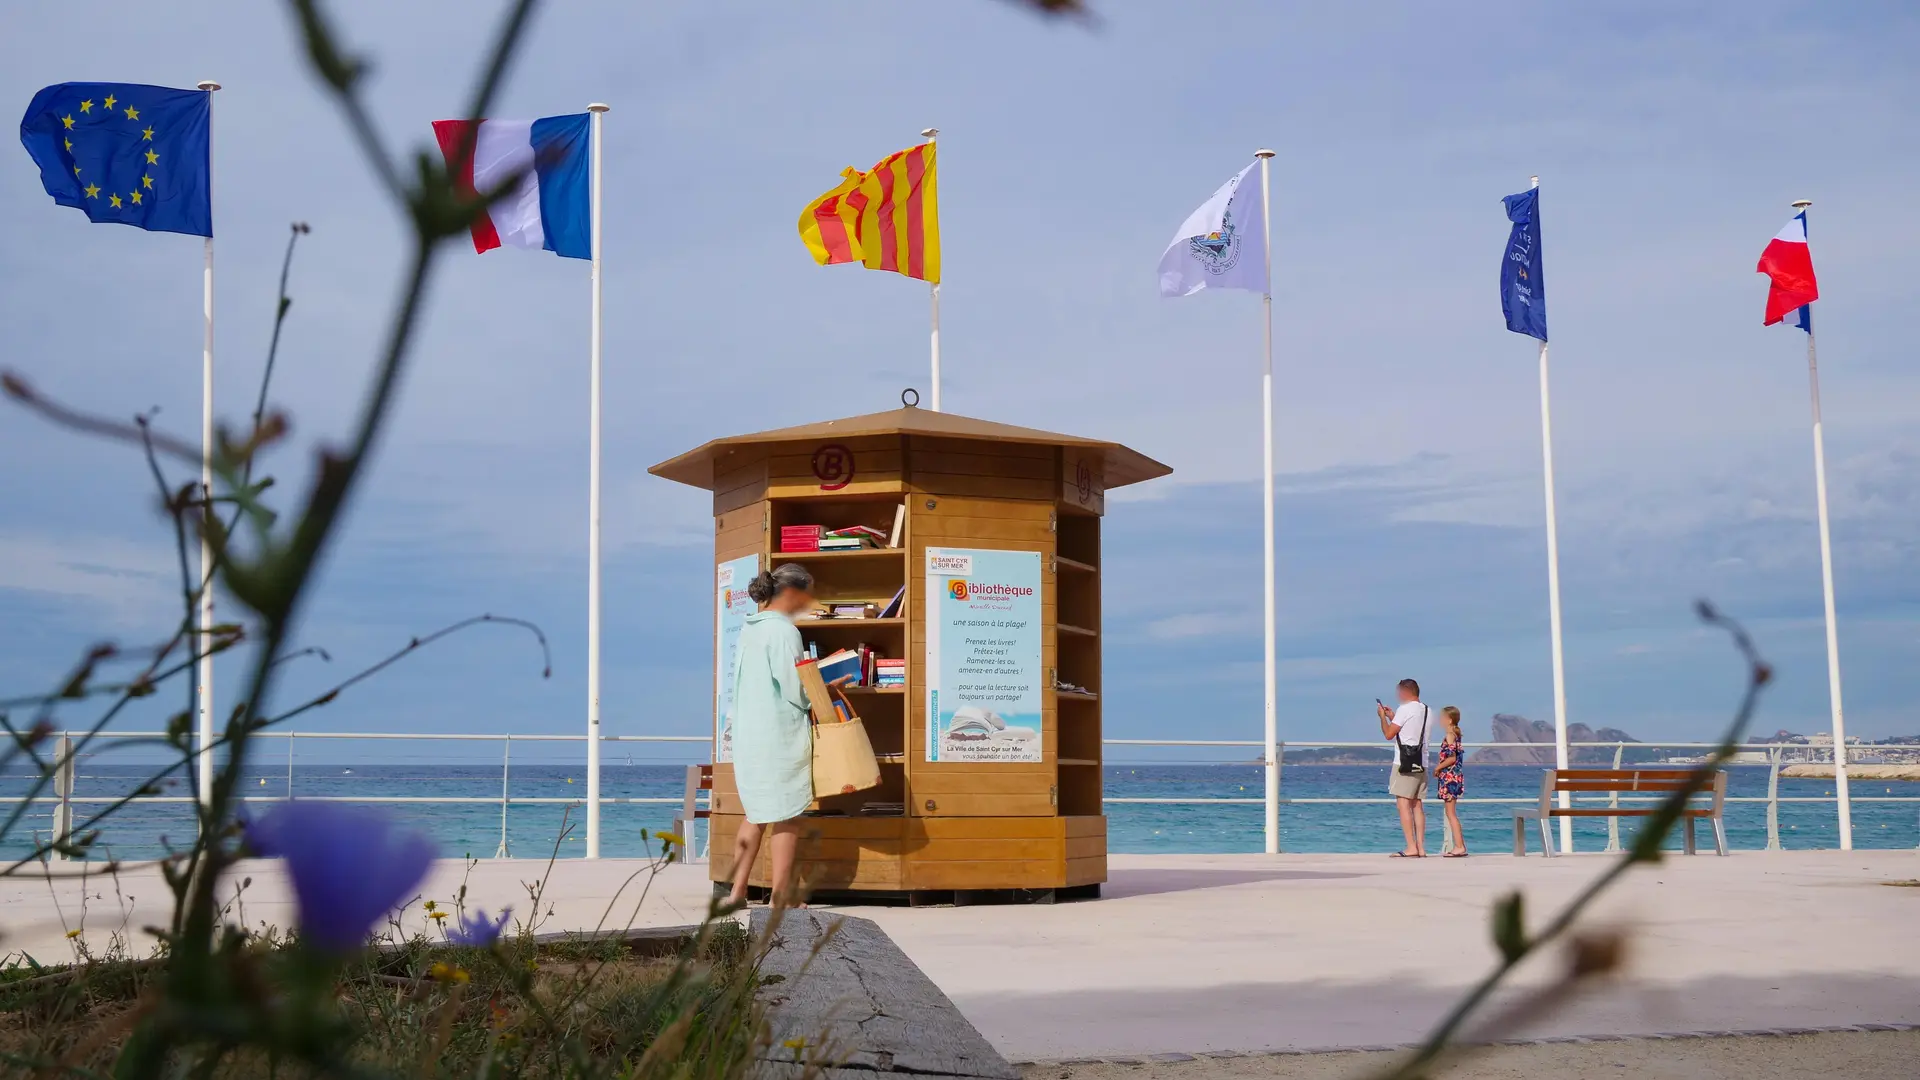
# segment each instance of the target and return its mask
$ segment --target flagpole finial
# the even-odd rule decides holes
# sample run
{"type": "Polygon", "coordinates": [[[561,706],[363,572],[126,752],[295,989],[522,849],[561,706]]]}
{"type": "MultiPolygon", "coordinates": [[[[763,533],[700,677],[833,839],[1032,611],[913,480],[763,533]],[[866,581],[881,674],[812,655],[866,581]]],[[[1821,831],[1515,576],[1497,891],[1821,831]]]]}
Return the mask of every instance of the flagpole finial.
{"type": "Polygon", "coordinates": [[[1792,207],[1799,210],[1803,210],[1812,205],[1812,200],[1800,199],[1792,202],[1792,207]]]}
{"type": "Polygon", "coordinates": [[[1275,157],[1276,153],[1273,149],[1261,148],[1256,150],[1254,156],[1261,159],[1269,159],[1275,157]]]}
{"type": "Polygon", "coordinates": [[[939,133],[939,129],[934,127],[927,127],[922,130],[920,134],[924,138],[930,141],[934,140],[939,133]]]}
{"type": "Polygon", "coordinates": [[[1530,176],[1530,187],[1536,190],[1539,186],[1539,179],[1538,175],[1530,176]]]}
{"type": "Polygon", "coordinates": [[[590,113],[604,113],[610,111],[610,105],[599,102],[593,102],[586,107],[590,113]]]}
{"type": "Polygon", "coordinates": [[[203,80],[197,83],[197,89],[210,92],[220,90],[222,85],[216,81],[210,80],[203,80]]]}

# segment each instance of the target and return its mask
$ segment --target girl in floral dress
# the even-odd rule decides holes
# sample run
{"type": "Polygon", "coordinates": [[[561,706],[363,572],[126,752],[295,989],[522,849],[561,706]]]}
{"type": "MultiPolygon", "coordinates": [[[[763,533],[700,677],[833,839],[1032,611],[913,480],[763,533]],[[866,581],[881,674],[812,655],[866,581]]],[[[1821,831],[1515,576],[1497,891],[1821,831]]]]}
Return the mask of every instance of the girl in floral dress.
{"type": "Polygon", "coordinates": [[[1442,709],[1444,729],[1436,775],[1438,794],[1444,808],[1446,826],[1449,836],[1448,849],[1442,857],[1464,857],[1468,855],[1457,810],[1457,800],[1464,794],[1463,741],[1460,710],[1450,704],[1442,709]]]}

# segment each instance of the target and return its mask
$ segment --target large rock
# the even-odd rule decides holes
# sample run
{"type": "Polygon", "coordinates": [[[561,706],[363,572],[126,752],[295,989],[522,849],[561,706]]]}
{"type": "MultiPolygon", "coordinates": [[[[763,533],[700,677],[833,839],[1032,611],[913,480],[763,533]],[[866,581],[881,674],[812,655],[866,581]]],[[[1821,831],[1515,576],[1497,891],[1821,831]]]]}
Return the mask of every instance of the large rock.
{"type": "MultiPolygon", "coordinates": [[[[1468,764],[1522,764],[1552,766],[1556,760],[1554,727],[1550,723],[1530,720],[1514,714],[1495,714],[1492,720],[1491,742],[1520,742],[1534,744],[1526,747],[1485,747],[1468,755],[1468,764]]],[[[1578,766],[1609,766],[1613,763],[1614,743],[1638,743],[1634,737],[1618,729],[1604,727],[1597,730],[1578,722],[1567,725],[1571,764],[1578,766]],[[1600,743],[1604,746],[1578,747],[1581,743],[1600,743]]],[[[1629,748],[1629,758],[1635,753],[1629,748]]]]}
{"type": "MultiPolygon", "coordinates": [[[[749,1073],[749,1080],[860,1080],[878,1073],[956,1080],[1020,1080],[1020,1074],[985,1039],[938,988],[873,921],[813,909],[786,911],[760,968],[763,982],[759,997],[768,1005],[773,1037],[749,1073]]],[[[759,908],[751,917],[756,939],[767,933],[771,912],[759,908]]]]}

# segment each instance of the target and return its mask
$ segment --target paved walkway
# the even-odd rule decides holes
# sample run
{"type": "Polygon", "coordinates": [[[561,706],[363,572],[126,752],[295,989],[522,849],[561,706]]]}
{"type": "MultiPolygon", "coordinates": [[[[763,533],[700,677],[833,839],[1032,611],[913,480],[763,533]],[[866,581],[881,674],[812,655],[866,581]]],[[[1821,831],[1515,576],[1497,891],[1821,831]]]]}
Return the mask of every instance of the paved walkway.
{"type": "MultiPolygon", "coordinates": [[[[1413,1042],[1493,962],[1486,912],[1497,895],[1520,887],[1535,918],[1557,907],[1603,867],[1599,856],[1525,859],[1484,853],[1469,859],[1406,861],[1374,856],[1114,856],[1103,900],[1052,906],[845,909],[880,923],[1003,1054],[1014,1060],[1373,1046],[1413,1042]]],[[[1633,931],[1629,972],[1617,983],[1510,1037],[1584,1036],[1920,1023],[1920,888],[1887,887],[1883,881],[1920,879],[1920,856],[1913,852],[1800,852],[1680,858],[1637,872],[1599,908],[1598,919],[1633,931]]],[[[97,949],[111,931],[158,922],[166,910],[164,890],[150,870],[111,881],[0,883],[0,949],[27,950],[44,962],[65,958],[75,925],[97,949]]],[[[642,863],[557,862],[546,884],[541,930],[697,922],[707,906],[704,866],[670,868],[641,900],[642,863]]],[[[466,880],[469,904],[530,910],[524,884],[547,873],[542,861],[442,862],[423,893],[446,903],[466,880]]],[[[276,863],[247,866],[244,922],[290,923],[292,908],[276,863]]],[[[1521,972],[1521,983],[1537,985],[1555,971],[1547,962],[1521,972]]]]}

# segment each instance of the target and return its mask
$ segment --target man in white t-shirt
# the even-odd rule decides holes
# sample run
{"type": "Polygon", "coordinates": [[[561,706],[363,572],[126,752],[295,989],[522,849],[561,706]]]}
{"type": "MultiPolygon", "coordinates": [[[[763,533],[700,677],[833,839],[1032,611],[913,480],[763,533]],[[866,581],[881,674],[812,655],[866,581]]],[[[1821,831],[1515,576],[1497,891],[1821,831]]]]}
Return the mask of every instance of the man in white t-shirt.
{"type": "Polygon", "coordinates": [[[1389,791],[1395,797],[1406,846],[1393,857],[1425,857],[1425,821],[1423,797],[1427,786],[1425,745],[1429,728],[1430,714],[1427,706],[1419,700],[1421,690],[1414,679],[1401,679],[1397,687],[1398,706],[1391,710],[1384,704],[1379,705],[1378,711],[1383,737],[1396,744],[1393,765],[1390,775],[1389,791]],[[1411,774],[1400,772],[1401,746],[1417,749],[1421,770],[1411,774]]]}

